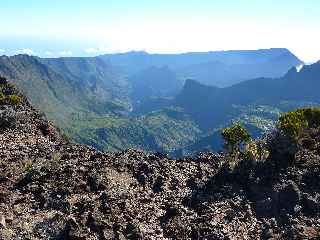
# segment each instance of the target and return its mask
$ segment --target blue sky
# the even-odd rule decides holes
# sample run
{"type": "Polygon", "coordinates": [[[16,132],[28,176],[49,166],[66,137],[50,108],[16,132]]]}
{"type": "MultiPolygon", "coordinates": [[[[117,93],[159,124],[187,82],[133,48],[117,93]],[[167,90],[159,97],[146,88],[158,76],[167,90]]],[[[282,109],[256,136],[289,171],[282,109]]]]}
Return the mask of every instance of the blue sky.
{"type": "Polygon", "coordinates": [[[171,52],[204,51],[239,49],[251,49],[281,47],[288,48],[304,61],[311,62],[320,59],[320,0],[314,0],[180,0],[116,0],[1,0],[0,15],[0,54],[12,55],[18,53],[27,53],[46,57],[69,56],[89,56],[112,52],[120,52],[132,50],[145,50],[149,52],[171,52]]]}

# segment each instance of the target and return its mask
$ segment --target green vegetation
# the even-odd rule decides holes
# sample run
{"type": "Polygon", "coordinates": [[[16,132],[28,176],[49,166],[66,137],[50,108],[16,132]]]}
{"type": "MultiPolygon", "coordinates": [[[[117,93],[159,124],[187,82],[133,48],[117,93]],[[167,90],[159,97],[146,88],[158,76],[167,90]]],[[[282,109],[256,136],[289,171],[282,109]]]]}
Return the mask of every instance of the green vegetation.
{"type": "Polygon", "coordinates": [[[270,153],[267,146],[266,142],[263,140],[252,140],[254,141],[250,141],[245,147],[245,154],[247,159],[250,159],[256,161],[261,161],[259,162],[265,161],[268,157],[270,153]]]}
{"type": "Polygon", "coordinates": [[[60,154],[56,152],[55,151],[52,155],[52,161],[55,161],[56,162],[60,160],[61,158],[60,154]]]}
{"type": "Polygon", "coordinates": [[[30,174],[31,173],[33,172],[34,168],[33,169],[33,164],[31,163],[26,163],[24,169],[25,172],[30,174]]]}
{"type": "Polygon", "coordinates": [[[11,95],[10,95],[7,97],[10,104],[13,105],[17,106],[21,104],[22,100],[23,99],[19,96],[15,94],[11,95]]]}
{"type": "MultiPolygon", "coordinates": [[[[274,128],[281,113],[299,107],[317,103],[319,96],[316,83],[309,78],[310,74],[301,74],[305,72],[295,72],[280,79],[270,79],[264,78],[252,80],[223,89],[203,85],[193,80],[187,81],[182,91],[175,98],[166,87],[167,80],[176,78],[171,74],[172,69],[158,68],[151,71],[142,71],[151,67],[138,65],[135,58],[130,67],[138,69],[131,71],[121,71],[123,58],[118,64],[103,58],[69,58],[47,59],[37,58],[24,55],[9,57],[0,57],[0,74],[7,74],[10,70],[10,79],[26,96],[30,100],[31,104],[46,114],[48,118],[74,141],[92,146],[105,151],[120,151],[129,148],[137,148],[148,151],[155,151],[193,153],[205,150],[220,150],[222,145],[221,130],[233,122],[239,122],[249,130],[253,138],[260,136],[274,128]],[[139,101],[150,95],[161,96],[171,96],[167,98],[139,101]],[[303,81],[291,81],[292,74],[298,79],[303,81]],[[296,91],[302,87],[306,87],[305,92],[296,91]],[[164,76],[159,79],[152,76],[164,76]],[[135,84],[129,80],[136,80],[135,84]],[[146,91],[150,93],[145,96],[146,91]],[[136,75],[136,79],[131,78],[136,75]]],[[[5,78],[0,78],[0,103],[17,105],[23,101],[11,87],[5,78]]],[[[12,116],[6,113],[3,118],[3,126],[10,126],[12,116]]],[[[175,76],[179,79],[185,77],[179,75],[175,76]]],[[[282,72],[286,72],[287,66],[282,72]]]]}
{"type": "Polygon", "coordinates": [[[318,127],[320,124],[320,108],[304,108],[293,111],[291,111],[281,116],[279,120],[278,127],[283,132],[294,140],[298,140],[299,137],[302,133],[305,128],[318,127]]]}
{"type": "Polygon", "coordinates": [[[60,164],[61,156],[59,152],[54,152],[52,155],[51,161],[48,161],[45,167],[52,170],[57,171],[59,168],[60,164]]]}
{"type": "Polygon", "coordinates": [[[0,92],[0,105],[4,104],[5,102],[6,98],[4,94],[0,92]]]}
{"type": "Polygon", "coordinates": [[[0,104],[9,104],[15,106],[17,106],[21,104],[22,100],[23,99],[19,96],[15,94],[9,95],[7,96],[2,93],[0,93],[0,104]]]}
{"type": "MultiPolygon", "coordinates": [[[[19,96],[17,91],[14,85],[10,83],[7,82],[6,78],[0,76],[0,105],[8,105],[17,106],[21,104],[22,102],[22,97],[19,96]]],[[[0,112],[0,129],[2,130],[15,127],[18,120],[18,114],[11,108],[3,108],[0,112]]]]}
{"type": "Polygon", "coordinates": [[[222,136],[225,142],[225,145],[230,155],[235,156],[233,155],[237,155],[240,150],[242,145],[247,142],[251,139],[251,135],[249,133],[243,126],[238,123],[237,123],[232,126],[224,129],[222,131],[222,136]]]}
{"type": "Polygon", "coordinates": [[[7,82],[6,78],[0,76],[0,104],[8,104],[16,106],[20,105],[22,101],[22,97],[19,96],[15,87],[13,84],[7,82]]]}
{"type": "Polygon", "coordinates": [[[143,116],[133,117],[123,117],[112,115],[106,115],[102,117],[87,116],[87,119],[73,121],[72,125],[70,125],[67,133],[76,141],[88,144],[105,151],[121,151],[130,148],[135,148],[147,151],[162,151],[169,152],[182,147],[195,141],[200,135],[201,131],[195,123],[185,114],[178,109],[164,109],[166,110],[152,112],[143,116]]]}
{"type": "Polygon", "coordinates": [[[62,130],[61,135],[62,139],[66,142],[71,142],[70,136],[68,135],[63,131],[62,130]]]}

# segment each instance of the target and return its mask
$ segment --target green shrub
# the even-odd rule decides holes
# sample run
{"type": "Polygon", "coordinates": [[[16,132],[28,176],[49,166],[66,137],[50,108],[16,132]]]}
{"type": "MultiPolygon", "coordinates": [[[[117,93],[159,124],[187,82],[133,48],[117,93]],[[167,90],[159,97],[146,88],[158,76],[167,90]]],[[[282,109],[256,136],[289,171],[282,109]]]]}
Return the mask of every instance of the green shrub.
{"type": "Polygon", "coordinates": [[[17,106],[21,104],[22,100],[23,99],[19,96],[14,94],[15,95],[10,95],[7,97],[9,102],[9,104],[17,106]]]}
{"type": "Polygon", "coordinates": [[[59,153],[55,152],[52,154],[52,161],[56,162],[60,161],[61,157],[59,153]]]}
{"type": "Polygon", "coordinates": [[[22,97],[21,97],[16,94],[15,95],[15,90],[10,86],[6,86],[9,84],[6,84],[4,88],[0,89],[0,103],[1,105],[8,104],[17,106],[21,104],[22,102],[22,97]]]}
{"type": "Polygon", "coordinates": [[[288,136],[294,140],[298,140],[298,139],[303,131],[303,130],[307,128],[311,128],[320,126],[320,109],[318,108],[305,108],[301,109],[298,109],[294,111],[289,112],[283,115],[279,118],[278,129],[282,131],[284,134],[288,136]]]}
{"type": "Polygon", "coordinates": [[[71,140],[72,139],[68,136],[70,135],[67,135],[67,134],[63,132],[61,135],[62,139],[66,142],[70,142],[71,140]]]}
{"type": "Polygon", "coordinates": [[[33,172],[34,169],[32,163],[26,163],[25,168],[24,166],[24,170],[26,173],[30,173],[33,172]]]}
{"type": "Polygon", "coordinates": [[[0,104],[4,104],[6,99],[6,98],[3,93],[0,92],[0,104]]]}
{"type": "Polygon", "coordinates": [[[52,158],[50,162],[49,161],[49,166],[51,170],[56,171],[59,169],[61,162],[60,163],[61,157],[61,156],[59,152],[55,152],[52,154],[52,158]]]}
{"type": "Polygon", "coordinates": [[[242,126],[238,123],[235,124],[228,128],[223,129],[222,134],[222,136],[225,142],[225,146],[230,154],[234,154],[238,153],[241,149],[241,145],[246,143],[247,142],[251,139],[251,136],[247,130],[242,126]]]}
{"type": "Polygon", "coordinates": [[[270,153],[267,146],[266,142],[263,140],[253,140],[255,141],[250,141],[245,147],[245,154],[247,158],[247,159],[251,159],[251,160],[263,162],[264,161],[268,158],[270,153]]]}

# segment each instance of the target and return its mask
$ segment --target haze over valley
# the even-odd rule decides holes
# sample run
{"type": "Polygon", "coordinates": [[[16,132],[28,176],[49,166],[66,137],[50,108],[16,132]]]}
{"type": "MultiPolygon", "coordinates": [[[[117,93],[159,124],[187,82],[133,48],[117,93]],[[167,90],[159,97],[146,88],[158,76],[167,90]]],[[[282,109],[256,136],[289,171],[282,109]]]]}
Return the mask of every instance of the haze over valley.
{"type": "MultiPolygon", "coordinates": [[[[265,50],[211,52],[176,54],[149,54],[145,52],[131,52],[119,54],[111,54],[85,58],[42,58],[25,55],[20,55],[9,57],[1,57],[0,74],[11,79],[26,94],[33,104],[41,110],[70,136],[76,142],[88,144],[100,150],[109,151],[120,151],[130,148],[136,148],[148,151],[175,154],[209,137],[211,143],[193,150],[197,152],[207,150],[222,150],[221,137],[211,138],[218,130],[234,121],[240,121],[252,128],[258,137],[272,128],[280,113],[303,104],[316,104],[317,96],[308,100],[297,101],[292,95],[298,94],[294,88],[284,89],[282,94],[288,93],[288,98],[278,100],[272,99],[282,82],[290,72],[294,72],[303,62],[287,49],[263,49],[265,50]]],[[[304,72],[307,67],[303,67],[300,73],[304,72]]]]}

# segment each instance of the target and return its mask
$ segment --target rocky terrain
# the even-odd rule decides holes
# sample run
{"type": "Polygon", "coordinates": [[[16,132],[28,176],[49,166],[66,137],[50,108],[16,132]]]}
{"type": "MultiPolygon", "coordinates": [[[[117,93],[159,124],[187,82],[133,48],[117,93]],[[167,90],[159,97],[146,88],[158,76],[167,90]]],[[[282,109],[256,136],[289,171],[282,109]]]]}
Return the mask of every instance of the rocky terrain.
{"type": "MultiPolygon", "coordinates": [[[[0,239],[140,239],[320,239],[320,128],[308,129],[308,137],[302,139],[298,149],[290,149],[287,141],[277,132],[267,139],[269,157],[248,158],[244,154],[234,165],[230,164],[224,154],[204,153],[192,158],[173,160],[162,154],[148,154],[135,150],[129,150],[119,153],[101,153],[90,147],[71,143],[49,122],[22,97],[22,101],[15,104],[2,100],[0,107],[0,239]]],[[[20,94],[3,80],[0,88],[4,95],[20,94]]]]}

